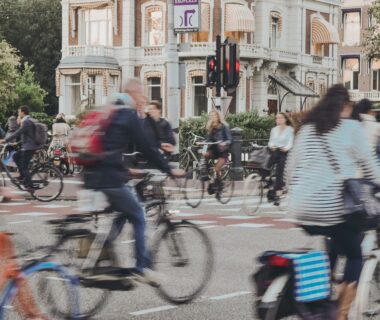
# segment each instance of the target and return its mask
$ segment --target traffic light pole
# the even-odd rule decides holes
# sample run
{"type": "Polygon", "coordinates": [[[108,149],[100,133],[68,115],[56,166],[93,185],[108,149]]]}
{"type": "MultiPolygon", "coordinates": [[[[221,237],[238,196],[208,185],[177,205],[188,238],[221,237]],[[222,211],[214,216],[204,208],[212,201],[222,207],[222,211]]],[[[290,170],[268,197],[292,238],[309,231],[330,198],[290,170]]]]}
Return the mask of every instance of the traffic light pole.
{"type": "Polygon", "coordinates": [[[217,34],[216,39],[216,88],[216,93],[215,106],[217,110],[221,110],[221,90],[222,86],[221,79],[221,69],[222,65],[221,56],[221,36],[217,34]]]}

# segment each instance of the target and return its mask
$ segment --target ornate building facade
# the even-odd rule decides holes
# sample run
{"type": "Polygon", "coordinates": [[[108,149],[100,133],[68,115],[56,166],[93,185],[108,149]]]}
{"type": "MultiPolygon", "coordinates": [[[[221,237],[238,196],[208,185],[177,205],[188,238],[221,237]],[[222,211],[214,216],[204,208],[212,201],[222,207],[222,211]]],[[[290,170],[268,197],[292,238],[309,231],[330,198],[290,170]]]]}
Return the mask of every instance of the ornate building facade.
{"type": "Polygon", "coordinates": [[[153,100],[162,100],[166,115],[169,108],[178,108],[180,117],[198,116],[212,107],[212,90],[205,88],[206,56],[214,53],[216,35],[233,37],[239,45],[240,57],[240,85],[232,97],[229,113],[256,110],[261,113],[284,110],[298,110],[314,103],[312,98],[305,103],[303,98],[289,94],[285,95],[289,90],[298,93],[306,92],[308,87],[318,94],[323,94],[327,87],[336,82],[338,78],[337,45],[340,41],[337,28],[340,17],[340,0],[201,0],[201,30],[197,33],[178,34],[176,38],[178,58],[176,62],[180,71],[179,105],[168,105],[167,79],[178,75],[168,74],[169,49],[168,18],[168,0],[62,0],[62,60],[56,71],[57,91],[60,103],[60,112],[75,114],[87,107],[104,104],[112,93],[119,90],[122,82],[129,77],[138,77],[145,83],[147,96],[153,100]]]}

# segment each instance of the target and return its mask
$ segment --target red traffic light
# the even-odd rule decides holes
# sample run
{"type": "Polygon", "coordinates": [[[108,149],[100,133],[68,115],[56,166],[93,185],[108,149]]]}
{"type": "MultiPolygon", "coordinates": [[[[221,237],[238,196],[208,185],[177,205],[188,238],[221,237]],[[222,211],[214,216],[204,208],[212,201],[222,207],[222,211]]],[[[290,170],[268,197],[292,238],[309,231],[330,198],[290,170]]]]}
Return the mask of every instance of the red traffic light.
{"type": "Polygon", "coordinates": [[[214,70],[216,66],[216,62],[215,59],[211,59],[210,61],[209,59],[209,68],[212,72],[214,70]]]}
{"type": "Polygon", "coordinates": [[[240,68],[240,61],[238,60],[236,60],[235,66],[235,70],[237,74],[239,74],[240,68]]]}

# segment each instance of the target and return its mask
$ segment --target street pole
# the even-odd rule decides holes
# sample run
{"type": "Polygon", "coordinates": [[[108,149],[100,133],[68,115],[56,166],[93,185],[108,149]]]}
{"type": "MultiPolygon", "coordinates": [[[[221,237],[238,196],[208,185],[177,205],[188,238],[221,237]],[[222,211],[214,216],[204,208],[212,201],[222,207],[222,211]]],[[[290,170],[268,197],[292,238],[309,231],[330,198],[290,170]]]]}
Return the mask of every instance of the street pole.
{"type": "Polygon", "coordinates": [[[220,111],[221,109],[221,86],[222,88],[221,79],[221,68],[222,64],[221,59],[221,36],[217,34],[216,39],[216,79],[216,92],[215,105],[216,109],[220,111]]]}
{"type": "Polygon", "coordinates": [[[168,41],[166,46],[167,60],[166,66],[167,76],[167,103],[166,101],[167,109],[167,114],[169,122],[171,123],[173,128],[178,128],[179,126],[180,95],[179,94],[179,59],[177,49],[177,41],[176,36],[174,32],[174,11],[173,0],[167,0],[168,14],[168,41]]]}

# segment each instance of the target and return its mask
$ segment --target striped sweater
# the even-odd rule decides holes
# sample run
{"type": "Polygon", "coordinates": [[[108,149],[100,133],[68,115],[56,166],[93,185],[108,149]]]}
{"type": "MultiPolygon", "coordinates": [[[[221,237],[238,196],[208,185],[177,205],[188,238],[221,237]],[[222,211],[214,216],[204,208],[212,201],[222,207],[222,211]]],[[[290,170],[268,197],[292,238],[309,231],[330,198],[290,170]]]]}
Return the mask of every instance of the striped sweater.
{"type": "Polygon", "coordinates": [[[292,150],[288,158],[286,169],[286,180],[288,185],[289,207],[289,212],[294,215],[301,225],[310,225],[329,226],[343,222],[343,201],[342,197],[343,181],[349,178],[357,178],[360,171],[367,178],[380,185],[380,164],[370,146],[365,131],[357,120],[343,119],[336,128],[324,135],[325,144],[316,132],[314,125],[309,124],[302,127],[297,136],[292,150]],[[327,142],[332,155],[339,166],[339,174],[334,170],[325,147],[327,142]]]}

